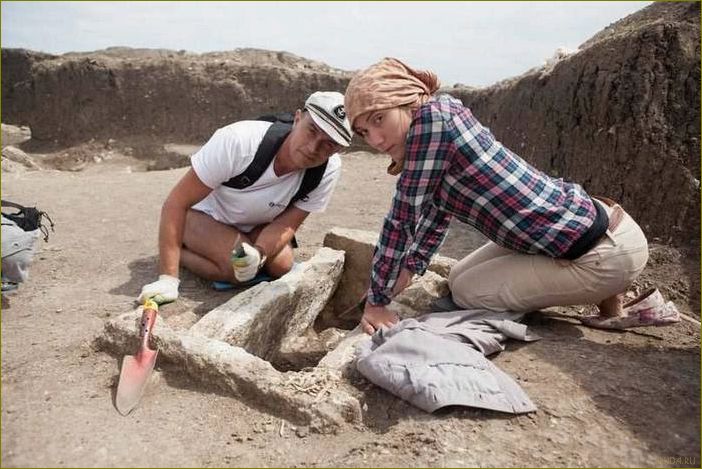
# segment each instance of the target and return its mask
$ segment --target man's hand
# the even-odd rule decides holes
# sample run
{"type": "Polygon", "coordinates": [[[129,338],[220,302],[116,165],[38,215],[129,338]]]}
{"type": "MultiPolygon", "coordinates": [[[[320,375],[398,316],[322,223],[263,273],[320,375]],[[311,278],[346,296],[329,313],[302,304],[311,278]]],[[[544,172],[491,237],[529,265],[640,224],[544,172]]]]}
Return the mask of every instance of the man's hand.
{"type": "Polygon", "coordinates": [[[390,310],[385,306],[381,305],[376,306],[366,303],[364,310],[363,316],[360,323],[364,332],[370,335],[383,326],[391,327],[399,321],[399,316],[394,312],[390,310]]]}
{"type": "Polygon", "coordinates": [[[180,281],[178,278],[168,275],[162,273],[157,281],[146,285],[142,289],[138,301],[143,304],[147,299],[153,299],[156,303],[161,304],[175,301],[178,297],[178,289],[180,281]]]}
{"type": "Polygon", "coordinates": [[[235,278],[237,282],[246,282],[252,280],[256,275],[265,262],[265,257],[258,248],[245,242],[241,246],[241,252],[233,251],[231,259],[235,278]]]}

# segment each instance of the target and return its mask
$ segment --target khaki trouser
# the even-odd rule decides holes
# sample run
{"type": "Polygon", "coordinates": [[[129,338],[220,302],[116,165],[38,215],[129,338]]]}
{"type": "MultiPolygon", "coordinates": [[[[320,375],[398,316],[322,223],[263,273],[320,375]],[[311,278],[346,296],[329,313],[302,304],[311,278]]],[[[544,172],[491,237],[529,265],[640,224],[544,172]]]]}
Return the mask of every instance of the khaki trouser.
{"type": "Polygon", "coordinates": [[[527,312],[547,307],[582,304],[598,304],[603,300],[624,291],[644,268],[648,259],[648,246],[645,236],[636,222],[617,205],[611,206],[602,204],[612,220],[620,217],[612,216],[615,210],[622,212],[621,222],[612,231],[608,229],[606,233],[590,251],[575,260],[555,259],[547,256],[522,254],[499,246],[491,241],[457,263],[452,269],[449,276],[449,285],[454,302],[463,308],[483,308],[500,311],[527,312]]]}

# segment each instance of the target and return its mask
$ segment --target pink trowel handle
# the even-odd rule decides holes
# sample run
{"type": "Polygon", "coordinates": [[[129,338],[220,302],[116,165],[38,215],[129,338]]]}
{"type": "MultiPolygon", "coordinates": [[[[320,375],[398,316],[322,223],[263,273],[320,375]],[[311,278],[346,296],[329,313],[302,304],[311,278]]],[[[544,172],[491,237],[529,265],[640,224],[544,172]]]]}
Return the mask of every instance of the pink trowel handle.
{"type": "Polygon", "coordinates": [[[157,314],[157,309],[145,306],[143,310],[140,326],[140,330],[139,334],[142,341],[141,345],[140,350],[148,349],[150,335],[154,326],[157,314]]]}

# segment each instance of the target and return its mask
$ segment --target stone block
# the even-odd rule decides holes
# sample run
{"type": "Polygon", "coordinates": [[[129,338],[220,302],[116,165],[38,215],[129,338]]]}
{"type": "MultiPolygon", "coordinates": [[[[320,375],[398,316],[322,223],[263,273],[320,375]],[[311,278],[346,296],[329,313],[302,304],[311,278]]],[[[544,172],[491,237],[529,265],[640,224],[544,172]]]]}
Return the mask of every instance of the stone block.
{"type": "MultiPolygon", "coordinates": [[[[309,425],[312,430],[324,433],[337,431],[345,423],[359,423],[361,419],[360,403],[352,394],[353,390],[339,379],[339,374],[334,370],[319,369],[303,372],[279,372],[268,362],[247,352],[243,349],[221,341],[185,333],[178,334],[158,316],[154,326],[151,346],[159,350],[159,359],[176,364],[195,380],[215,386],[251,405],[277,414],[296,424],[309,425]]],[[[120,316],[106,324],[103,334],[97,341],[100,347],[121,355],[135,353],[139,344],[138,327],[142,312],[138,310],[120,316]]]]}
{"type": "Polygon", "coordinates": [[[344,268],[344,253],[327,248],[321,248],[312,259],[299,265],[286,275],[272,282],[263,282],[235,296],[225,303],[209,312],[189,330],[191,334],[215,339],[244,348],[252,354],[273,362],[281,349],[290,350],[291,346],[289,342],[302,335],[310,327],[329,300],[337,287],[344,268]]]}
{"type": "MultiPolygon", "coordinates": [[[[323,245],[346,252],[346,263],[337,291],[328,307],[323,311],[321,319],[323,325],[333,325],[347,328],[354,327],[359,321],[362,314],[359,310],[347,310],[359,301],[361,297],[367,290],[369,283],[370,269],[374,249],[378,239],[378,234],[370,231],[347,229],[335,227],[326,234],[323,245]]],[[[451,258],[437,255],[432,260],[424,276],[416,277],[412,284],[389,306],[404,318],[428,312],[430,303],[435,299],[449,294],[447,279],[451,268],[457,261],[451,258]]]]}
{"type": "Polygon", "coordinates": [[[356,348],[358,344],[364,341],[370,341],[371,337],[362,331],[359,325],[348,333],[341,342],[318,363],[317,368],[336,371],[342,377],[347,377],[355,373],[355,369],[354,365],[356,354],[356,348]]]}
{"type": "Polygon", "coordinates": [[[430,312],[432,302],[439,298],[449,295],[448,281],[447,279],[432,271],[427,270],[423,276],[419,277],[415,277],[414,281],[403,291],[392,300],[423,314],[430,312]]]}
{"type": "Polygon", "coordinates": [[[334,227],[325,235],[323,242],[324,246],[343,251],[346,253],[345,265],[337,293],[333,298],[329,308],[324,311],[322,319],[326,325],[348,327],[350,324],[342,318],[336,318],[335,314],[344,311],[359,301],[368,288],[369,284],[370,269],[374,248],[378,240],[378,234],[374,232],[334,227]]]}
{"type": "Polygon", "coordinates": [[[18,163],[24,166],[29,169],[40,169],[39,165],[28,155],[23,151],[13,146],[4,146],[2,149],[2,157],[14,162],[18,163]]]}
{"type": "Polygon", "coordinates": [[[276,368],[285,370],[292,369],[299,369],[316,366],[323,357],[337,346],[349,331],[331,327],[318,333],[313,328],[309,328],[303,335],[289,337],[281,346],[275,359],[276,368]]]}
{"type": "Polygon", "coordinates": [[[447,280],[451,269],[458,261],[453,258],[440,255],[437,255],[436,254],[427,268],[427,270],[436,273],[447,280]]]}
{"type": "Polygon", "coordinates": [[[2,143],[2,147],[11,146],[16,146],[30,139],[31,139],[31,130],[27,127],[19,127],[2,123],[1,125],[2,143]]]}

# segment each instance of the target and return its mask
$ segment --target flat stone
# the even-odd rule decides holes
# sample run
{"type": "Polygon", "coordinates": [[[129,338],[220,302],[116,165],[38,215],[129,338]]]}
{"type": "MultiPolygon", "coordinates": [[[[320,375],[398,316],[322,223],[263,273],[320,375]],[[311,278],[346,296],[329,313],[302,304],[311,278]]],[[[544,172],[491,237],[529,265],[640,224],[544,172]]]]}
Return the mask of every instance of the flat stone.
{"type": "Polygon", "coordinates": [[[25,165],[16,162],[2,156],[1,163],[1,167],[2,173],[14,173],[16,178],[20,174],[24,173],[29,169],[25,165]]]}
{"type": "Polygon", "coordinates": [[[319,361],[340,343],[349,331],[335,328],[328,328],[318,334],[311,326],[301,336],[291,336],[282,344],[275,361],[277,367],[285,369],[301,369],[307,367],[313,367],[317,365],[319,361]]]}
{"type": "Polygon", "coordinates": [[[340,377],[347,377],[356,371],[354,365],[356,355],[356,348],[358,344],[364,341],[370,341],[371,337],[362,331],[359,325],[356,328],[349,332],[341,342],[318,363],[317,368],[324,369],[337,372],[340,377]]]}
{"type": "Polygon", "coordinates": [[[345,267],[339,283],[338,293],[333,297],[330,307],[323,312],[322,319],[325,325],[345,327],[353,327],[350,321],[346,318],[336,316],[339,312],[343,312],[358,302],[367,290],[369,285],[370,269],[374,248],[378,240],[378,234],[374,232],[334,227],[324,237],[323,246],[343,251],[346,253],[345,267]]]}
{"type": "Polygon", "coordinates": [[[19,127],[2,123],[1,125],[2,141],[2,147],[11,146],[15,146],[20,144],[30,139],[31,139],[31,130],[27,127],[19,127]]]}
{"type": "Polygon", "coordinates": [[[30,169],[40,169],[39,165],[35,163],[33,159],[23,151],[13,146],[3,146],[2,151],[2,157],[14,162],[18,163],[30,169]]]}
{"type": "Polygon", "coordinates": [[[440,255],[435,255],[431,262],[427,268],[428,271],[431,271],[447,279],[452,268],[458,261],[453,258],[440,255]]]}
{"type": "Polygon", "coordinates": [[[425,314],[431,311],[431,304],[436,300],[449,294],[448,281],[447,279],[432,271],[427,270],[423,276],[415,278],[413,282],[392,301],[406,306],[420,313],[425,314]]]}
{"type": "Polygon", "coordinates": [[[270,361],[275,361],[280,351],[289,352],[294,348],[297,337],[301,336],[314,322],[336,289],[344,267],[344,253],[328,248],[321,248],[312,259],[299,265],[286,275],[272,282],[263,282],[235,296],[225,303],[209,312],[189,330],[191,334],[223,341],[227,343],[245,348],[248,352],[270,361]]]}
{"type": "MultiPolygon", "coordinates": [[[[242,348],[217,340],[185,333],[176,333],[159,316],[154,324],[151,346],[159,350],[159,359],[175,364],[197,381],[213,385],[258,408],[273,412],[297,424],[310,426],[313,431],[325,433],[334,432],[347,423],[359,423],[361,419],[361,408],[350,387],[339,379],[339,374],[332,370],[319,369],[303,372],[279,372],[268,362],[247,352],[242,348]]],[[[120,316],[106,324],[103,334],[97,340],[100,347],[118,354],[134,354],[139,346],[138,327],[141,316],[141,309],[120,316]]],[[[140,405],[148,405],[147,401],[140,405]]]]}

